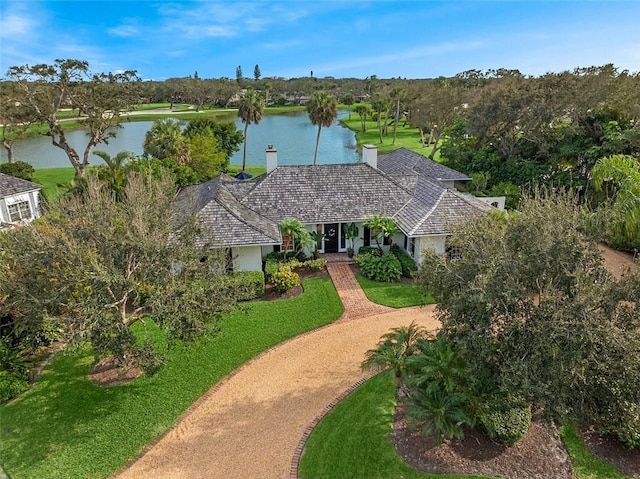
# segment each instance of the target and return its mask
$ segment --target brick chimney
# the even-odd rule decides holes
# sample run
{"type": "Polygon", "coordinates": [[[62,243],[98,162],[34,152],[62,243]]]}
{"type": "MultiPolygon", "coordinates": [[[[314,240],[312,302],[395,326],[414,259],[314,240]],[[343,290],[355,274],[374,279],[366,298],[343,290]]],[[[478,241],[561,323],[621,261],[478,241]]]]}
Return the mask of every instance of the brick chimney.
{"type": "Polygon", "coordinates": [[[277,151],[274,145],[268,145],[266,149],[266,163],[267,175],[277,167],[277,151]]]}
{"type": "Polygon", "coordinates": [[[377,146],[369,144],[363,145],[362,156],[363,162],[371,166],[372,167],[377,169],[377,146]]]}

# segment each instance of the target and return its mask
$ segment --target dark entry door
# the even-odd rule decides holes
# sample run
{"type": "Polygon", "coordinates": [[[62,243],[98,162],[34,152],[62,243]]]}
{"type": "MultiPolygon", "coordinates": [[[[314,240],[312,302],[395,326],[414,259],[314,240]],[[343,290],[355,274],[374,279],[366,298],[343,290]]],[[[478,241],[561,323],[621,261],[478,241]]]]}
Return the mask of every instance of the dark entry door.
{"type": "Polygon", "coordinates": [[[324,224],[325,243],[324,248],[325,253],[338,253],[338,223],[333,223],[331,224],[324,224]]]}

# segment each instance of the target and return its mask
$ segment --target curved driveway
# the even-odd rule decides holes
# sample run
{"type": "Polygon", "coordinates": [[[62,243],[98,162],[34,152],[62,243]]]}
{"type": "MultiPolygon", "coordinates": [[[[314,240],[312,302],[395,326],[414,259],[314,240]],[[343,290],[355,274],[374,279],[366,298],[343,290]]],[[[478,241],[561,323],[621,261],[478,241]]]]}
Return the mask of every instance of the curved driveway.
{"type": "Polygon", "coordinates": [[[178,423],[140,457],[119,474],[119,478],[172,478],[269,479],[288,478],[296,447],[307,426],[335,398],[364,376],[360,368],[365,352],[375,346],[381,336],[394,327],[407,325],[413,321],[429,329],[435,329],[440,325],[433,317],[433,306],[391,310],[368,303],[350,271],[348,265],[330,265],[330,273],[345,304],[345,315],[336,323],[297,337],[266,352],[249,362],[209,391],[180,419],[178,423]],[[365,317],[355,317],[374,313],[365,317]]]}

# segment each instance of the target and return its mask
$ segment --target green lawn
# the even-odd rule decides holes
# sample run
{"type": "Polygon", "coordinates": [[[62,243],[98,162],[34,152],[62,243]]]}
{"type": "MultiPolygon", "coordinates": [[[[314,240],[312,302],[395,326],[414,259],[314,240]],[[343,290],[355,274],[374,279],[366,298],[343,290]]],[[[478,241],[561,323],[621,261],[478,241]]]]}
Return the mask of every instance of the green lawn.
{"type": "Polygon", "coordinates": [[[431,295],[424,295],[422,291],[417,285],[404,283],[397,283],[379,282],[371,280],[361,275],[357,275],[356,278],[369,300],[375,303],[395,308],[401,308],[429,304],[433,304],[435,301],[431,295]]]}
{"type": "Polygon", "coordinates": [[[75,171],[73,167],[64,167],[60,168],[51,168],[35,169],[34,181],[43,185],[43,192],[48,200],[54,200],[67,190],[56,185],[69,183],[75,177],[75,171]]]}
{"type": "MultiPolygon", "coordinates": [[[[395,145],[392,145],[393,137],[393,126],[388,127],[387,136],[383,136],[383,142],[381,144],[376,122],[369,119],[366,122],[366,132],[361,132],[361,122],[358,114],[352,113],[350,121],[347,116],[341,120],[345,126],[355,131],[358,145],[371,144],[377,146],[379,153],[387,153],[403,147],[426,156],[430,153],[431,147],[423,147],[421,143],[419,130],[407,124],[403,126],[404,120],[400,121],[397,128],[395,145]]],[[[440,156],[438,151],[435,156],[435,160],[439,161],[440,156]]]]}
{"type": "MultiPolygon", "coordinates": [[[[392,478],[415,479],[429,478],[434,479],[458,479],[476,477],[463,475],[420,473],[409,467],[397,454],[391,439],[396,389],[395,382],[390,372],[384,372],[369,380],[336,406],[318,425],[311,434],[304,450],[300,465],[300,479],[339,479],[356,478],[381,479],[392,478]]],[[[569,453],[577,479],[625,479],[625,476],[608,464],[602,461],[590,452],[576,433],[574,427],[566,426],[559,430],[569,453]]]]}
{"type": "Polygon", "coordinates": [[[560,434],[571,458],[576,479],[625,479],[627,477],[589,451],[589,450],[577,433],[575,427],[571,426],[562,426],[560,429],[560,434]]]}
{"type": "Polygon", "coordinates": [[[476,476],[445,474],[430,474],[417,472],[405,463],[397,454],[391,439],[396,389],[394,379],[390,373],[385,372],[368,381],[336,406],[317,426],[309,438],[302,457],[299,470],[301,479],[350,479],[354,478],[379,479],[468,479],[476,476]]]}
{"type": "MultiPolygon", "coordinates": [[[[245,362],[266,349],[300,333],[332,322],[342,314],[343,307],[329,277],[305,280],[303,295],[287,300],[245,303],[235,312],[224,317],[219,334],[207,336],[196,342],[177,346],[168,352],[166,365],[154,376],[141,378],[130,384],[111,388],[101,388],[87,380],[86,375],[92,363],[90,351],[58,355],[31,389],[1,409],[0,454],[3,467],[12,479],[31,478],[96,478],[110,476],[132,459],[147,445],[173,424],[190,405],[214,384],[245,362]]],[[[149,323],[144,333],[157,337],[159,332],[149,323]]]]}

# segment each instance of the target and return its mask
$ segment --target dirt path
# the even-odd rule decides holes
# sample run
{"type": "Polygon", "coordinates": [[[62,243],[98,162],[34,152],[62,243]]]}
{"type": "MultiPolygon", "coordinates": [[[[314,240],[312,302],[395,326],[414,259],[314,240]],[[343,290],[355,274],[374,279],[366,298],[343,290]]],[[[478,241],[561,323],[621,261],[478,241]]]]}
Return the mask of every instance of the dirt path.
{"type": "Polygon", "coordinates": [[[365,352],[376,345],[380,337],[394,327],[410,324],[413,320],[430,330],[438,329],[439,324],[434,318],[434,306],[394,310],[369,303],[346,264],[328,267],[346,308],[343,317],[331,325],[293,339],[266,352],[249,362],[213,388],[190,409],[175,426],[117,477],[122,478],[150,478],[273,479],[289,477],[291,462],[306,427],[339,395],[365,376],[359,368],[365,352]]]}

